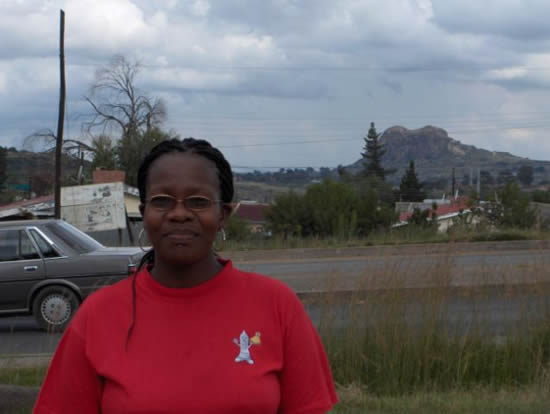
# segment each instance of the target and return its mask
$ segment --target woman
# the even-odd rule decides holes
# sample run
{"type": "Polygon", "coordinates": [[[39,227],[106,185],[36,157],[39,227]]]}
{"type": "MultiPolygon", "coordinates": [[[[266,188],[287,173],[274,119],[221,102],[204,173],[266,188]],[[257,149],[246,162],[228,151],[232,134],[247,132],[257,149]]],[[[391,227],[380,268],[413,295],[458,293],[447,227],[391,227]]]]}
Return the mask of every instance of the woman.
{"type": "Polygon", "coordinates": [[[174,139],[160,143],[145,158],[137,173],[144,227],[154,249],[144,256],[138,273],[131,278],[100,290],[85,301],[67,329],[53,358],[34,410],[36,414],[65,413],[197,413],[319,414],[328,412],[337,399],[327,359],[318,336],[300,302],[290,289],[273,279],[235,269],[230,261],[219,259],[212,249],[216,236],[222,230],[232,211],[233,185],[231,168],[221,153],[206,141],[187,138],[182,141],[174,139]]]}

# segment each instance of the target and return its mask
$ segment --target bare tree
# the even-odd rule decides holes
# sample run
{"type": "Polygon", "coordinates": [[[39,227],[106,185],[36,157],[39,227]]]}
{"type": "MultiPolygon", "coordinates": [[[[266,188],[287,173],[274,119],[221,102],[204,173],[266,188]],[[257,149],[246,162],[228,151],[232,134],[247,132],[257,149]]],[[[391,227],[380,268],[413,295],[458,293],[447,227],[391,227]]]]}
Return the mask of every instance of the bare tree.
{"type": "MultiPolygon", "coordinates": [[[[108,65],[97,70],[88,95],[84,98],[92,108],[91,116],[82,125],[82,134],[80,139],[64,139],[63,148],[64,153],[80,161],[81,166],[86,153],[86,159],[92,158],[92,167],[119,168],[126,171],[126,183],[136,185],[135,171],[144,156],[152,146],[161,141],[176,136],[174,132],[164,132],[160,128],[167,115],[164,103],[160,98],[152,98],[138,89],[135,82],[141,66],[138,62],[131,62],[121,55],[116,55],[108,65]]],[[[56,137],[53,131],[46,129],[36,132],[25,139],[26,149],[49,151],[55,147],[56,137]]]]}
{"type": "MultiPolygon", "coordinates": [[[[82,174],[79,170],[83,167],[84,159],[90,155],[95,159],[98,153],[104,149],[101,146],[96,144],[96,139],[92,137],[90,144],[82,140],[74,139],[64,139],[62,149],[62,181],[64,185],[68,185],[81,184],[81,180],[77,177],[82,174]]],[[[23,148],[29,151],[42,153],[49,159],[49,163],[53,167],[55,163],[56,137],[55,133],[50,129],[43,129],[33,133],[24,139],[23,148]]],[[[32,188],[38,195],[42,190],[37,191],[35,187],[40,187],[42,182],[47,183],[47,188],[53,186],[54,178],[53,172],[51,168],[40,169],[29,174],[32,179],[32,188]],[[51,177],[47,175],[51,172],[51,177]]],[[[111,157],[116,157],[111,152],[111,157]]]]}
{"type": "MultiPolygon", "coordinates": [[[[56,141],[56,134],[50,129],[43,129],[35,132],[24,139],[23,148],[26,150],[34,152],[42,152],[49,153],[55,151],[56,141]]],[[[72,139],[64,139],[62,150],[64,154],[75,157],[80,157],[80,152],[85,151],[94,154],[96,150],[94,143],[95,138],[91,138],[93,143],[89,144],[82,140],[72,139]]]]}
{"type": "Polygon", "coordinates": [[[131,137],[148,132],[155,128],[159,128],[166,117],[166,111],[164,103],[161,98],[153,98],[140,91],[136,86],[136,77],[141,68],[140,63],[128,61],[123,55],[116,55],[108,66],[100,68],[96,72],[94,81],[90,88],[89,96],[85,97],[86,101],[90,104],[93,110],[92,118],[83,124],[85,131],[89,133],[101,128],[101,133],[105,133],[110,128],[114,128],[120,131],[120,138],[131,137]]]}

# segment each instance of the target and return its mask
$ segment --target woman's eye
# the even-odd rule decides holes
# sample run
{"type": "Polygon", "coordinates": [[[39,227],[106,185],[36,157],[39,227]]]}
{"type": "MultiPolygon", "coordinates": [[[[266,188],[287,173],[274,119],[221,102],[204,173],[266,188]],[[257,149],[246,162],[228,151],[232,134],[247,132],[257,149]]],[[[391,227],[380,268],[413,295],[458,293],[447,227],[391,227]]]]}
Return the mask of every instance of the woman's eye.
{"type": "Polygon", "coordinates": [[[188,208],[195,209],[203,209],[209,207],[211,202],[208,198],[200,197],[190,197],[186,199],[185,200],[188,208]]]}
{"type": "Polygon", "coordinates": [[[150,202],[152,206],[156,208],[167,209],[173,207],[175,200],[169,197],[163,196],[158,196],[160,197],[156,197],[152,198],[150,202]]]}

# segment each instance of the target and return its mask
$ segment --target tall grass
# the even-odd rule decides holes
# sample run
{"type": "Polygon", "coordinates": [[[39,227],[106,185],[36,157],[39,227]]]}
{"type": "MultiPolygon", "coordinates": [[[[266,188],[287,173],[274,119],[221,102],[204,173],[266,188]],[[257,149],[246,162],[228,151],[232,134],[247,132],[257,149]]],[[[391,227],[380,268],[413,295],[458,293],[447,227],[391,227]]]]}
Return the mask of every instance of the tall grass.
{"type": "Polygon", "coordinates": [[[456,390],[444,392],[419,392],[412,394],[389,396],[375,396],[365,391],[364,387],[355,384],[338,389],[341,401],[331,413],[338,414],[399,414],[404,413],[413,414],[547,414],[550,410],[550,396],[548,391],[536,386],[507,388],[496,391],[481,387],[466,391],[456,390]]]}
{"type": "Polygon", "coordinates": [[[329,357],[336,382],[342,385],[359,384],[369,392],[378,395],[403,395],[420,392],[439,392],[453,390],[470,390],[479,387],[496,390],[506,387],[529,386],[536,385],[550,389],[550,287],[544,280],[549,271],[547,263],[533,263],[519,270],[530,284],[507,285],[517,271],[513,266],[490,268],[486,265],[476,277],[481,285],[484,277],[490,285],[473,287],[458,286],[456,272],[452,274],[454,258],[450,255],[424,272],[423,283],[427,288],[412,288],[406,274],[414,263],[384,269],[364,277],[353,292],[346,295],[331,292],[307,299],[309,303],[320,307],[320,319],[318,327],[329,357]],[[486,317],[474,311],[471,317],[449,323],[452,299],[456,305],[458,296],[473,309],[490,296],[498,300],[512,296],[525,302],[516,323],[507,324],[501,333],[489,332],[486,317]],[[496,279],[494,272],[500,272],[502,284],[494,283],[496,279]]]}
{"type": "Polygon", "coordinates": [[[6,384],[22,386],[40,386],[47,372],[47,365],[36,365],[38,366],[18,367],[3,367],[0,371],[0,384],[6,384]]]}
{"type": "Polygon", "coordinates": [[[550,238],[550,233],[545,231],[508,228],[488,231],[472,231],[465,228],[448,233],[439,233],[429,229],[411,226],[406,228],[380,231],[371,233],[368,237],[309,237],[305,238],[292,236],[287,237],[275,236],[267,238],[259,235],[251,235],[243,240],[226,240],[224,250],[288,249],[299,248],[361,247],[359,246],[392,245],[424,243],[471,242],[490,241],[535,240],[545,240],[550,238]]]}
{"type": "MultiPolygon", "coordinates": [[[[505,412],[519,412],[529,404],[537,405],[537,413],[550,407],[550,398],[534,403],[537,395],[550,395],[550,282],[550,254],[532,263],[518,265],[482,264],[473,270],[460,269],[451,243],[446,254],[437,256],[437,260],[427,264],[419,257],[392,260],[377,256],[384,263],[359,279],[352,291],[341,292],[336,289],[340,275],[334,274],[326,280],[323,293],[309,294],[303,301],[318,310],[318,330],[323,339],[335,379],[350,402],[350,390],[355,390],[356,402],[338,405],[334,413],[369,412],[454,412],[495,412],[515,401],[515,393],[521,396],[523,402],[505,412]],[[505,326],[504,331],[490,332],[481,304],[489,298],[504,300],[509,298],[523,304],[516,321],[505,326]],[[475,405],[474,397],[480,399],[484,395],[498,395],[506,389],[502,403],[475,405]],[[452,314],[456,302],[472,309],[471,316],[460,317],[452,314]],[[455,410],[441,399],[454,398],[455,407],[461,407],[461,400],[473,408],[463,411],[455,410]],[[423,411],[422,403],[432,407],[423,411]],[[413,404],[417,410],[407,411],[413,404]]],[[[39,385],[45,372],[41,366],[37,369],[6,369],[0,377],[0,382],[28,385],[39,385]]]]}

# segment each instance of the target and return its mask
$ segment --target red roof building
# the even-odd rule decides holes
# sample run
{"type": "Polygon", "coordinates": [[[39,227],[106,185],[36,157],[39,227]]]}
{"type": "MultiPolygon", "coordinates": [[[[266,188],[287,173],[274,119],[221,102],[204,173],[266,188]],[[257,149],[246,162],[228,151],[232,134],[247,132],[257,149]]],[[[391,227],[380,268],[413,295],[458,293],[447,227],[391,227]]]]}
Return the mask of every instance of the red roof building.
{"type": "Polygon", "coordinates": [[[263,232],[265,229],[265,222],[266,224],[265,213],[268,207],[269,209],[269,204],[265,204],[246,202],[239,202],[236,207],[234,212],[235,216],[243,220],[248,225],[252,232],[263,232]]]}
{"type": "Polygon", "coordinates": [[[53,215],[54,199],[54,195],[46,195],[44,196],[36,197],[29,200],[21,200],[0,206],[0,220],[13,220],[19,218],[25,218],[31,215],[37,217],[49,217],[53,215]]]}
{"type": "MultiPolygon", "coordinates": [[[[468,209],[467,202],[469,197],[461,197],[451,200],[451,204],[446,204],[438,205],[436,212],[437,216],[440,217],[446,216],[450,214],[455,214],[468,209]]],[[[402,212],[399,216],[399,222],[406,222],[410,217],[413,213],[413,211],[402,212]]]]}

